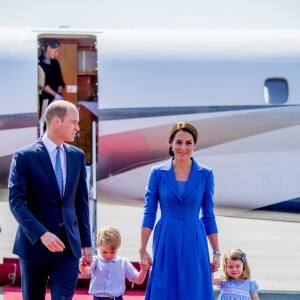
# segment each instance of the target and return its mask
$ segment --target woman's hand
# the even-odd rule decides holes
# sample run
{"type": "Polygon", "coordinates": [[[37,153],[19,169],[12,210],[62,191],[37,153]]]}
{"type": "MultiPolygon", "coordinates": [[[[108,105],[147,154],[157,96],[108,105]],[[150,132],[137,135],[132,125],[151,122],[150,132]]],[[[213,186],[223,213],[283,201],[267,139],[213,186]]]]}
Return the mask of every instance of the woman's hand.
{"type": "Polygon", "coordinates": [[[220,255],[218,254],[214,254],[213,257],[211,264],[211,272],[215,272],[218,271],[218,270],[220,266],[220,255]]]}
{"type": "Polygon", "coordinates": [[[140,251],[140,262],[139,262],[141,267],[144,266],[146,267],[146,265],[149,270],[152,265],[152,260],[151,256],[146,252],[148,251],[140,251]]]}

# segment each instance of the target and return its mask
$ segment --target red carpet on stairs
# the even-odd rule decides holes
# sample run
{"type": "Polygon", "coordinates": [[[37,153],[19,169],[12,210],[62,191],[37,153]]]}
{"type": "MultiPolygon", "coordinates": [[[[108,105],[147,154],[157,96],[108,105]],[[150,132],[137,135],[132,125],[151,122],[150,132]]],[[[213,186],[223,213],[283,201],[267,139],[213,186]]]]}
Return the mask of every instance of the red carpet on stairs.
{"type": "MultiPolygon", "coordinates": [[[[21,278],[19,262],[18,258],[3,258],[3,262],[0,266],[0,287],[2,287],[2,295],[5,300],[22,300],[21,287],[21,278]]],[[[131,289],[131,284],[126,278],[126,285],[127,289],[124,295],[124,300],[143,300],[144,298],[148,277],[148,274],[143,284],[138,286],[134,286],[134,289],[131,289]]],[[[88,295],[89,277],[79,274],[77,288],[73,300],[92,300],[94,296],[88,295]]],[[[48,288],[45,300],[51,300],[50,290],[48,288]]],[[[139,270],[139,262],[132,262],[133,265],[139,270]]]]}
{"type": "MultiPolygon", "coordinates": [[[[3,294],[4,300],[22,300],[21,289],[20,285],[15,287],[13,286],[4,286],[3,289],[3,294]]],[[[126,290],[125,294],[124,295],[124,300],[140,300],[144,299],[145,291],[143,290],[126,290]]],[[[93,298],[92,296],[87,294],[87,289],[76,289],[76,292],[73,298],[73,300],[92,300],[93,298]]],[[[51,300],[51,297],[50,292],[48,289],[46,296],[46,300],[51,300]]]]}

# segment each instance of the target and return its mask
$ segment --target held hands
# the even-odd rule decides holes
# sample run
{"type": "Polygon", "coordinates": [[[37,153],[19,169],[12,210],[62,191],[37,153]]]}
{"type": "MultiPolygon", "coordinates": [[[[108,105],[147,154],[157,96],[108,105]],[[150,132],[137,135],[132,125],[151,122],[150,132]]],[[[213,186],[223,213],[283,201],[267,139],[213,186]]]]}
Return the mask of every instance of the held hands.
{"type": "Polygon", "coordinates": [[[80,265],[85,268],[85,267],[89,268],[91,266],[91,262],[87,260],[86,259],[85,257],[81,257],[80,260],[80,265]]]}
{"type": "Polygon", "coordinates": [[[150,266],[151,268],[149,261],[147,259],[143,259],[141,263],[140,261],[140,266],[141,270],[147,271],[150,270],[150,266]]]}
{"type": "Polygon", "coordinates": [[[49,251],[54,252],[61,252],[65,249],[65,245],[64,244],[56,235],[51,233],[52,232],[45,232],[40,238],[43,244],[47,247],[49,251]]]}
{"type": "Polygon", "coordinates": [[[140,250],[140,267],[141,269],[146,271],[150,270],[151,266],[152,266],[152,261],[151,256],[145,251],[146,252],[141,252],[140,250]]]}
{"type": "Polygon", "coordinates": [[[92,254],[91,247],[87,247],[83,248],[82,258],[80,260],[80,264],[88,267],[91,266],[92,262],[92,254]]]}
{"type": "Polygon", "coordinates": [[[220,255],[218,254],[214,254],[213,257],[211,264],[211,272],[217,272],[220,266],[220,255]]]}
{"type": "Polygon", "coordinates": [[[91,247],[84,247],[82,252],[82,256],[80,260],[80,263],[79,267],[80,271],[83,275],[89,275],[91,271],[92,261],[92,254],[91,247]]]}

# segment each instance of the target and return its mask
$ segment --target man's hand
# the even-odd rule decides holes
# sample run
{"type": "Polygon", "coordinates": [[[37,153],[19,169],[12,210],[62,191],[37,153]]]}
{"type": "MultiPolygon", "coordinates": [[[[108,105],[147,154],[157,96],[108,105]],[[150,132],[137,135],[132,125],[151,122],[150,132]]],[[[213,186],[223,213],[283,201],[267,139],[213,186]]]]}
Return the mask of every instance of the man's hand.
{"type": "Polygon", "coordinates": [[[82,257],[80,261],[84,266],[91,266],[92,262],[92,251],[91,247],[84,247],[82,253],[82,257]]]}
{"type": "Polygon", "coordinates": [[[56,235],[51,233],[52,232],[45,232],[40,238],[43,244],[47,247],[49,251],[54,252],[61,252],[65,249],[65,245],[64,244],[56,235]]]}

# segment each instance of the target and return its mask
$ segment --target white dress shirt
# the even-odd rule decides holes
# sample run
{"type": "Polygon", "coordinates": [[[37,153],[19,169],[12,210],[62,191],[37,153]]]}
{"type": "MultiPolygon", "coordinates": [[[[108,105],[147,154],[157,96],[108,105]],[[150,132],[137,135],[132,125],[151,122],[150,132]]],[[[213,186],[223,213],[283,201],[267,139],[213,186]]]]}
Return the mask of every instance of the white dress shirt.
{"type": "MultiPolygon", "coordinates": [[[[44,134],[42,138],[42,140],[45,146],[48,151],[51,161],[54,170],[55,172],[56,155],[57,151],[56,149],[57,145],[48,138],[46,134],[44,134]]],[[[62,143],[61,145],[58,145],[61,147],[60,156],[62,168],[63,176],[63,189],[65,189],[66,183],[66,152],[62,143]]]]}

